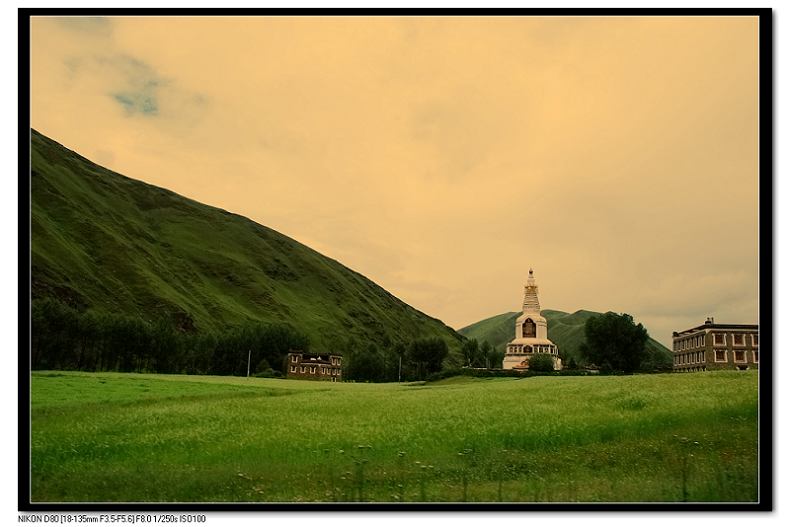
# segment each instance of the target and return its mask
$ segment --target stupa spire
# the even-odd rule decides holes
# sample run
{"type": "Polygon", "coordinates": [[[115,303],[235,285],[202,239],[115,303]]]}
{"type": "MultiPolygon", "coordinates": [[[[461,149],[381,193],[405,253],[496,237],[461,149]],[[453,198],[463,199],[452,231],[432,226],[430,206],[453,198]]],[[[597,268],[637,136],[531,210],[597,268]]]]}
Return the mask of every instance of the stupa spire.
{"type": "Polygon", "coordinates": [[[534,278],[533,269],[529,268],[529,275],[524,290],[523,313],[540,313],[540,306],[538,298],[538,287],[534,278]]]}

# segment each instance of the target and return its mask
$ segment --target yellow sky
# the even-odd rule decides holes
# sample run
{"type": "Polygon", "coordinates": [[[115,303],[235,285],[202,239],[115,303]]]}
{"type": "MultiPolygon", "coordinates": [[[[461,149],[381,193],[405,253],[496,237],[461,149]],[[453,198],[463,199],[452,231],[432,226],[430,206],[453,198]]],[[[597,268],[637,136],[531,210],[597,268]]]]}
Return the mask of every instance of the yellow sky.
{"type": "Polygon", "coordinates": [[[543,308],[627,312],[646,325],[652,336],[669,345],[672,331],[693,327],[712,314],[718,322],[754,323],[758,321],[757,19],[743,17],[579,18],[525,17],[129,18],[34,18],[31,30],[32,126],[107,168],[248,217],[296,239],[366,275],[411,305],[457,328],[496,314],[519,309],[529,266],[534,267],[543,308]]]}

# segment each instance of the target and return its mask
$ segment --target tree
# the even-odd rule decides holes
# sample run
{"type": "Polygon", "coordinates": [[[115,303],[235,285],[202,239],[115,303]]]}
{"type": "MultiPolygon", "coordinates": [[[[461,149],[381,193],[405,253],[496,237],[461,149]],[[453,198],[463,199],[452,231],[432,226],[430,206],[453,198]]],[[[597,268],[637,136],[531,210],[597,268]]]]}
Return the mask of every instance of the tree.
{"type": "Polygon", "coordinates": [[[476,339],[469,339],[464,342],[462,346],[462,351],[464,359],[464,366],[473,367],[478,360],[478,357],[480,353],[478,343],[476,339]]]}
{"type": "Polygon", "coordinates": [[[554,370],[554,359],[552,355],[545,353],[538,353],[531,356],[529,360],[529,370],[532,371],[545,372],[549,372],[554,370]]]}
{"type": "Polygon", "coordinates": [[[571,370],[575,370],[578,369],[578,365],[574,357],[571,357],[568,362],[567,365],[567,369],[571,370]]]}
{"type": "Polygon", "coordinates": [[[385,362],[378,349],[374,344],[369,344],[367,351],[355,350],[350,354],[344,369],[344,377],[351,380],[375,382],[379,382],[384,379],[385,371],[385,362]]]}
{"type": "Polygon", "coordinates": [[[493,350],[491,344],[486,340],[481,344],[480,349],[480,354],[483,359],[485,368],[490,369],[491,367],[491,361],[492,357],[491,355],[493,350]]]}
{"type": "MultiPolygon", "coordinates": [[[[504,358],[505,354],[503,349],[499,349],[499,350],[494,347],[489,345],[488,347],[488,351],[486,354],[486,361],[488,369],[502,369],[502,362],[504,358]]],[[[484,348],[488,342],[484,342],[484,348]]]]}
{"type": "Polygon", "coordinates": [[[585,333],[586,341],[581,347],[581,351],[588,361],[596,364],[609,366],[613,370],[631,373],[639,368],[646,355],[646,344],[648,337],[646,329],[641,324],[635,324],[632,317],[625,313],[620,315],[609,312],[602,315],[589,318],[585,325],[585,333]]]}
{"type": "Polygon", "coordinates": [[[652,347],[646,346],[646,351],[645,358],[643,359],[639,369],[643,371],[659,372],[664,371],[672,371],[673,365],[673,359],[670,351],[656,347],[652,347]]]}
{"type": "Polygon", "coordinates": [[[396,381],[400,381],[405,366],[404,361],[406,354],[406,348],[404,344],[400,342],[398,342],[386,349],[384,356],[386,374],[384,380],[387,382],[396,381]]]}
{"type": "Polygon", "coordinates": [[[428,374],[440,371],[442,367],[442,363],[448,354],[448,347],[446,342],[437,337],[435,338],[419,339],[412,342],[407,352],[407,358],[415,374],[418,379],[425,379],[428,374]]]}

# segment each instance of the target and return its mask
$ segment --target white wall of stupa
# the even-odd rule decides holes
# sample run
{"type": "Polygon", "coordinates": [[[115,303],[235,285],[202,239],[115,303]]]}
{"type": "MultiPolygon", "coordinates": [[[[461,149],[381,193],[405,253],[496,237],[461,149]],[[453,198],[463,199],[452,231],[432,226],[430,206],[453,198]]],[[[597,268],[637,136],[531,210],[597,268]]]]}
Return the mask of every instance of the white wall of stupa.
{"type": "Polygon", "coordinates": [[[540,305],[538,295],[538,288],[531,268],[527,282],[524,288],[524,299],[522,307],[522,313],[515,321],[515,338],[507,344],[503,365],[503,369],[528,369],[529,360],[534,354],[543,353],[552,355],[554,359],[554,369],[558,370],[562,368],[561,360],[558,355],[558,348],[548,337],[548,326],[547,321],[540,313],[540,305]]]}

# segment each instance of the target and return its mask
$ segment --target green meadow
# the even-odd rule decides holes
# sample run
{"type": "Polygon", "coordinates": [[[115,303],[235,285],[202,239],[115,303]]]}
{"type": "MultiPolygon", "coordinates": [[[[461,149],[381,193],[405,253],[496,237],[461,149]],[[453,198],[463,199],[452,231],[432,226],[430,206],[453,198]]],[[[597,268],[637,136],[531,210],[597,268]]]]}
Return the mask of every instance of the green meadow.
{"type": "Polygon", "coordinates": [[[624,502],[748,502],[757,500],[758,462],[757,424],[758,373],[750,371],[598,377],[547,377],[486,379],[454,378],[427,384],[362,384],[226,377],[107,373],[37,372],[32,373],[31,436],[32,501],[37,502],[356,502],[624,502]]]}

